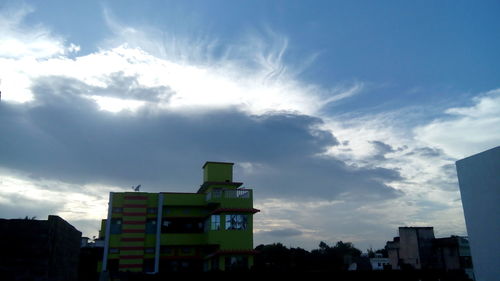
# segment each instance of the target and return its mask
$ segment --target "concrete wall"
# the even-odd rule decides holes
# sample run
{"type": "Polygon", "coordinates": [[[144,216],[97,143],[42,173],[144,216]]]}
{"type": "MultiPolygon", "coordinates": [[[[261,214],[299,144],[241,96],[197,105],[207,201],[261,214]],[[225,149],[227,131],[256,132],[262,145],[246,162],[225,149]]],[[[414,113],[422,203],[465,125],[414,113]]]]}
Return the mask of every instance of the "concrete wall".
{"type": "Polygon", "coordinates": [[[500,270],[500,234],[500,146],[469,157],[456,162],[457,171],[469,240],[476,279],[480,281],[499,280],[500,270]]]}
{"type": "Polygon", "coordinates": [[[57,216],[49,216],[49,220],[19,219],[14,219],[8,220],[0,219],[0,263],[0,280],[35,280],[68,281],[77,280],[79,255],[81,239],[81,233],[64,220],[57,216]]]}
{"type": "Polygon", "coordinates": [[[413,268],[418,269],[427,268],[429,261],[430,257],[432,254],[431,250],[432,248],[432,239],[434,239],[433,227],[399,227],[400,247],[400,259],[402,259],[404,263],[411,265],[413,268]]]}
{"type": "Polygon", "coordinates": [[[416,269],[420,269],[420,257],[418,249],[418,241],[415,229],[411,228],[399,228],[400,242],[400,257],[404,263],[412,265],[416,269]]]}
{"type": "Polygon", "coordinates": [[[399,264],[400,255],[399,254],[399,237],[394,237],[393,241],[387,241],[386,246],[388,253],[389,262],[393,270],[398,269],[400,269],[399,264]]]}
{"type": "Polygon", "coordinates": [[[48,240],[50,252],[49,259],[49,263],[50,265],[48,275],[50,280],[59,281],[78,280],[78,270],[80,249],[81,237],[81,233],[77,229],[61,218],[57,216],[49,216],[47,222],[49,226],[48,240]]]}

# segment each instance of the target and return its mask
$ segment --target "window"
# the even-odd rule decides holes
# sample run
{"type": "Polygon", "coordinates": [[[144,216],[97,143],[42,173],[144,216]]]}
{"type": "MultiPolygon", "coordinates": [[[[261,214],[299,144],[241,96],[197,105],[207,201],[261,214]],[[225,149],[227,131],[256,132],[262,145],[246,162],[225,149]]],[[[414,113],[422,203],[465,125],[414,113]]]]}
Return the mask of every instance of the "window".
{"type": "Polygon", "coordinates": [[[225,225],[225,229],[228,230],[246,230],[247,228],[247,216],[245,215],[236,215],[232,214],[234,215],[226,215],[225,225]]]}
{"type": "Polygon", "coordinates": [[[164,246],[160,246],[160,253],[165,254],[172,254],[173,252],[173,251],[172,247],[164,246]]]}
{"type": "Polygon", "coordinates": [[[117,254],[121,251],[117,248],[110,248],[109,251],[110,254],[117,254]]]}
{"type": "Polygon", "coordinates": [[[155,252],[155,248],[151,247],[147,247],[149,248],[145,248],[144,251],[145,254],[154,254],[155,252]]]}
{"type": "Polygon", "coordinates": [[[211,228],[209,229],[214,230],[220,230],[220,215],[212,215],[211,218],[211,228]]]}
{"type": "Polygon", "coordinates": [[[190,247],[182,247],[181,252],[184,254],[190,254],[192,250],[192,248],[190,247]]]}
{"type": "Polygon", "coordinates": [[[110,233],[113,234],[121,234],[122,232],[122,220],[120,219],[111,219],[110,233]]]}
{"type": "Polygon", "coordinates": [[[233,271],[247,269],[248,265],[248,261],[247,257],[241,256],[230,256],[225,258],[225,267],[227,271],[233,271]]]}
{"type": "Polygon", "coordinates": [[[155,218],[151,218],[153,219],[147,219],[146,222],[145,233],[150,234],[155,234],[157,230],[157,219],[155,218]]]}
{"type": "Polygon", "coordinates": [[[212,197],[215,198],[221,198],[222,196],[222,190],[220,189],[214,189],[212,192],[212,197]]]}
{"type": "Polygon", "coordinates": [[[174,218],[164,219],[161,226],[161,232],[164,233],[203,233],[203,222],[201,218],[181,218],[177,217],[179,218],[174,218]]]}
{"type": "Polygon", "coordinates": [[[157,212],[157,208],[147,208],[147,214],[156,214],[157,212]]]}
{"type": "Polygon", "coordinates": [[[172,232],[172,221],[170,220],[165,220],[165,218],[162,222],[161,229],[161,233],[167,233],[172,232]]]}
{"type": "Polygon", "coordinates": [[[123,208],[119,207],[113,207],[112,209],[112,213],[123,213],[123,208]]]}

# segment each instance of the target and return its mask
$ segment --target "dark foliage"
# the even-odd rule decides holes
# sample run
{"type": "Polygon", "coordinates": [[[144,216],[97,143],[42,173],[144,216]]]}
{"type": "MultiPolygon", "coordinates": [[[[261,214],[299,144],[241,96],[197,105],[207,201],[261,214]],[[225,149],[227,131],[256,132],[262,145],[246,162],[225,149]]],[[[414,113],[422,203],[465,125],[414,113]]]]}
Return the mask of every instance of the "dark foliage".
{"type": "MultiPolygon", "coordinates": [[[[311,278],[315,278],[315,274],[323,276],[326,272],[331,280],[353,280],[416,281],[470,281],[464,271],[451,271],[447,272],[440,270],[416,270],[410,269],[373,271],[369,270],[348,271],[347,268],[353,262],[358,262],[362,259],[360,250],[354,247],[352,243],[339,241],[334,246],[330,246],[322,241],[317,249],[310,251],[299,248],[288,248],[280,243],[265,245],[260,245],[255,248],[259,252],[255,257],[254,266],[249,276],[259,276],[264,272],[268,277],[277,272],[280,279],[291,277],[295,278],[299,277],[311,278]]],[[[388,252],[384,249],[374,250],[367,251],[373,254],[379,253],[386,257],[388,252]]]]}
{"type": "Polygon", "coordinates": [[[256,271],[279,272],[294,272],[315,271],[320,272],[346,270],[348,266],[353,260],[361,255],[361,251],[354,247],[352,243],[339,241],[334,246],[330,246],[323,242],[319,243],[319,248],[310,252],[300,248],[287,248],[280,243],[268,245],[260,245],[255,248],[260,253],[255,256],[255,264],[254,268],[256,271]]]}

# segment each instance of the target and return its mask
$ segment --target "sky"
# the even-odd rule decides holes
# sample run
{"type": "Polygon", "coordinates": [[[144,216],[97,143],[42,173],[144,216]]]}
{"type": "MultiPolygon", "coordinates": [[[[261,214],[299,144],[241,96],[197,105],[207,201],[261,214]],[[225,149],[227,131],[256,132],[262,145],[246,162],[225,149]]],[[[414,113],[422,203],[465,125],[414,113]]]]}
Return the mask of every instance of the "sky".
{"type": "Polygon", "coordinates": [[[1,1],[0,10],[0,218],[45,217],[50,214],[60,215],[89,237],[97,235],[100,219],[106,217],[109,192],[131,191],[131,186],[141,184],[144,192],[196,192],[202,180],[202,166],[205,161],[234,162],[234,179],[254,190],[254,206],[262,211],[254,215],[254,245],[280,242],[289,247],[316,248],[320,242],[350,241],[361,250],[381,248],[396,235],[398,226],[433,226],[436,236],[467,235],[454,161],[500,145],[500,20],[500,2],[496,1],[99,1],[1,1]]]}

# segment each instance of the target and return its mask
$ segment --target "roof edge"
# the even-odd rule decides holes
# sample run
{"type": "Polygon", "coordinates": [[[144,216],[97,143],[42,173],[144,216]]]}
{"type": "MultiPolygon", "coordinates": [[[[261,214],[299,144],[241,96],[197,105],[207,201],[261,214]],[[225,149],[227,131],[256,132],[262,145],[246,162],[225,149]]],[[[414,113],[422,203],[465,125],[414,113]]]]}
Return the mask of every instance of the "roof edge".
{"type": "Polygon", "coordinates": [[[227,164],[234,165],[234,163],[230,162],[224,162],[210,161],[206,161],[202,167],[202,169],[204,169],[206,165],[210,163],[213,164],[227,164]]]}

